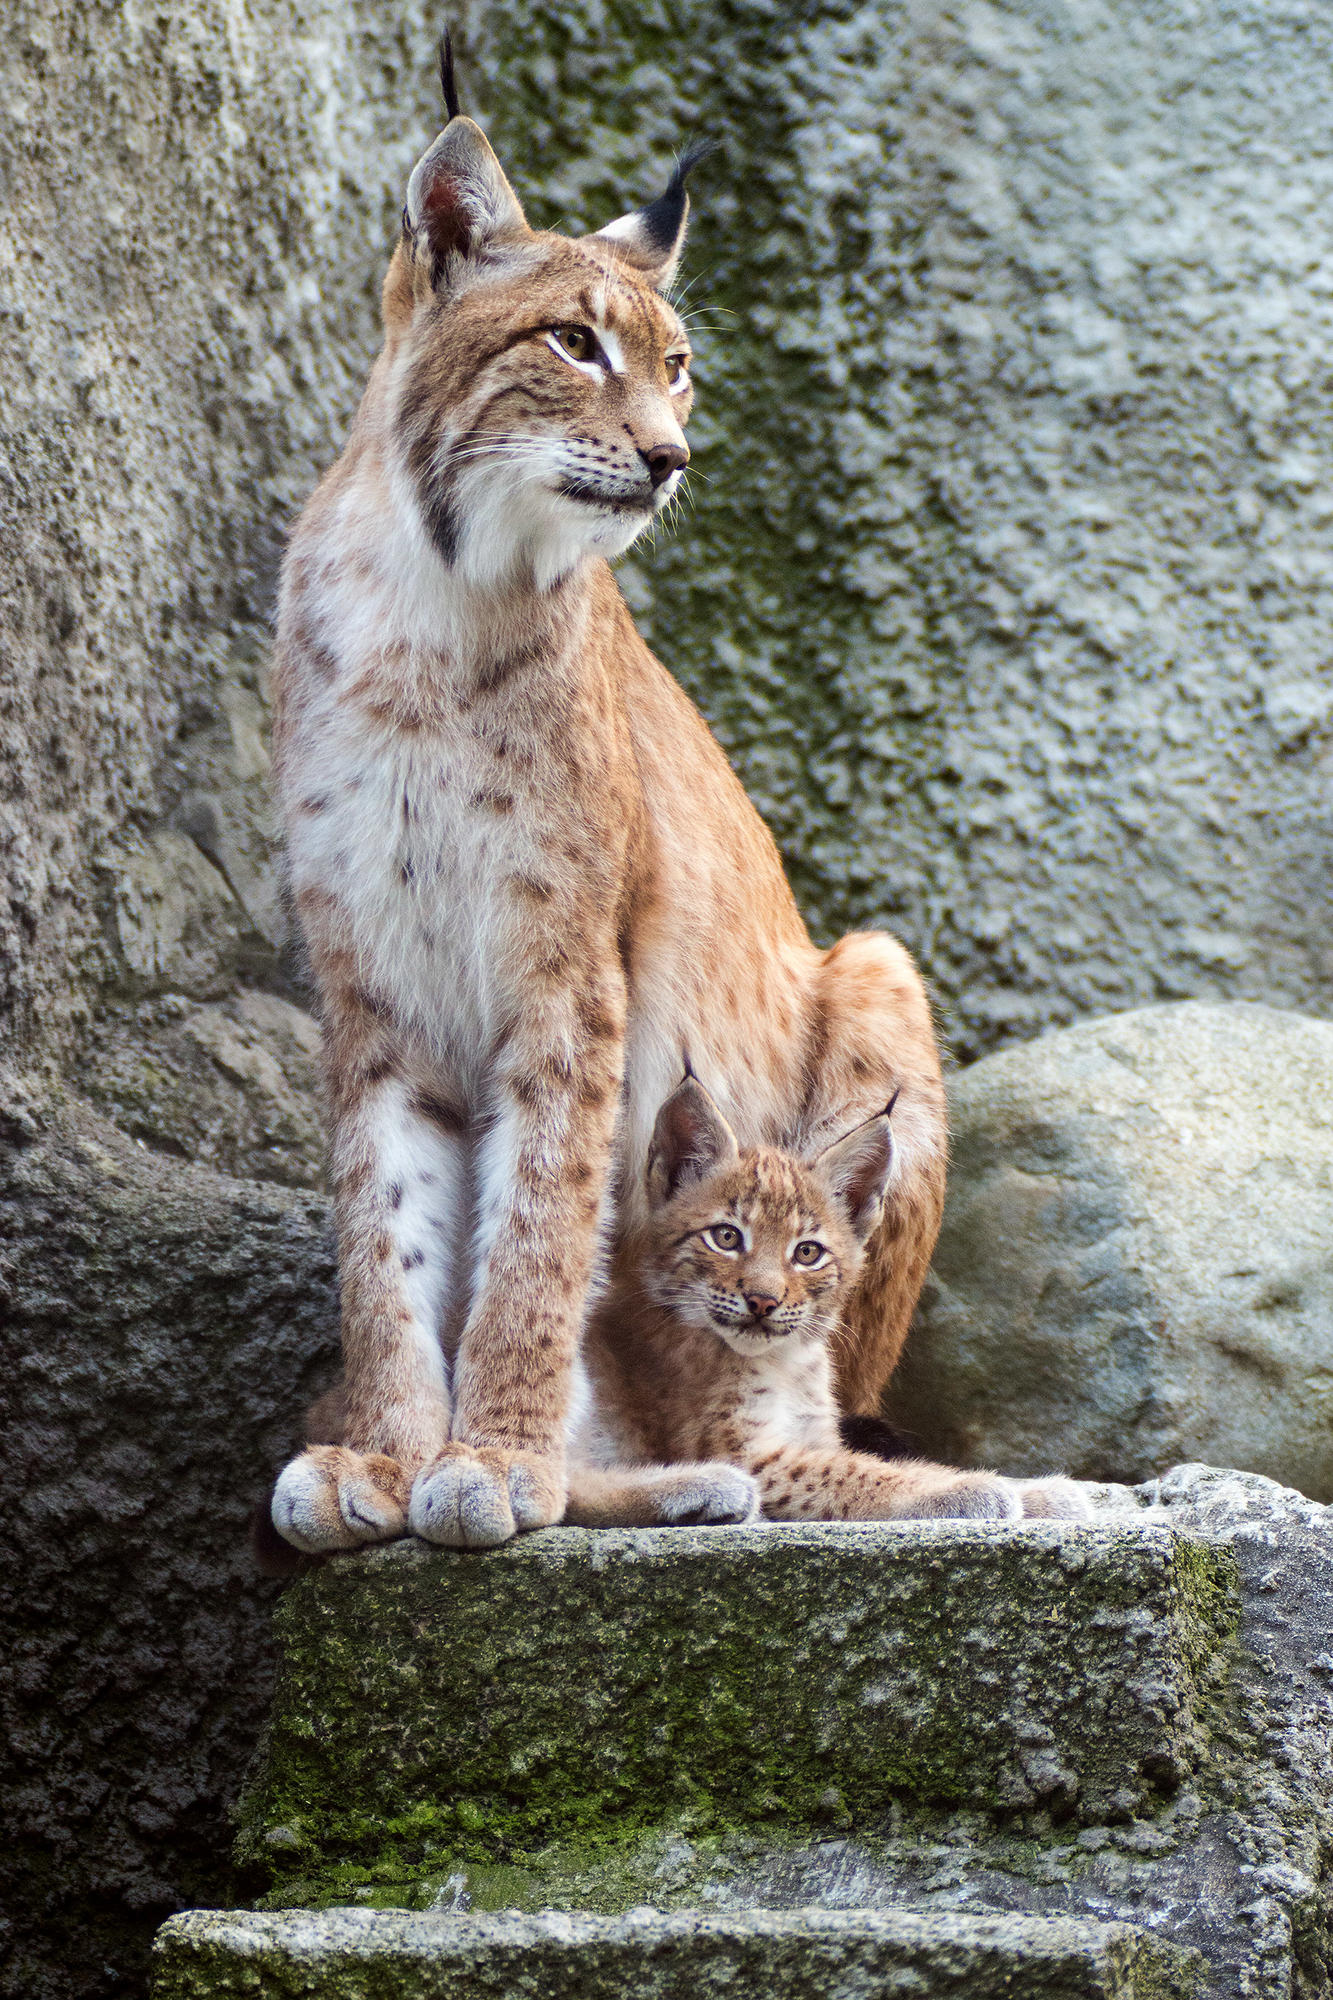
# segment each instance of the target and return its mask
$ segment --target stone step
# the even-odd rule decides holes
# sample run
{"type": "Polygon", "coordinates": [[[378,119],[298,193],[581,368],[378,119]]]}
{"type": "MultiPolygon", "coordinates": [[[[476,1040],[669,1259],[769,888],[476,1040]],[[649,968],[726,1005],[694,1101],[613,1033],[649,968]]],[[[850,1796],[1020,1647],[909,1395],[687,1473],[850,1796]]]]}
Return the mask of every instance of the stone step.
{"type": "MultiPolygon", "coordinates": [[[[513,1864],[575,1874],[672,1827],[722,1838],[744,1830],[789,1838],[817,1829],[874,1830],[895,1808],[967,1809],[1001,1817],[1042,1809],[1072,1824],[1152,1817],[1205,1760],[1212,1716],[1223,1697],[1237,1598],[1230,1551],[1159,1524],[777,1524],[716,1530],[544,1531],[487,1554],[438,1553],[409,1542],[333,1562],[293,1586],[277,1613],[282,1659],[269,1738],[243,1802],[240,1858],[270,1903],[352,1901],[354,1885],[412,1882],[463,1864],[513,1864]]],[[[574,1907],[620,1908],[657,1898],[627,1876],[617,1891],[569,1898],[574,1907]]]]}
{"type": "Polygon", "coordinates": [[[618,1918],[576,1914],[457,1916],[332,1908],[321,1912],[192,1912],[169,1920],[155,1942],[153,2000],[438,2000],[710,2000],[957,2000],[1186,2000],[1197,1991],[1198,1959],[1131,1925],[1080,1919],[812,1910],[711,1915],[635,1911],[618,1918]]]}

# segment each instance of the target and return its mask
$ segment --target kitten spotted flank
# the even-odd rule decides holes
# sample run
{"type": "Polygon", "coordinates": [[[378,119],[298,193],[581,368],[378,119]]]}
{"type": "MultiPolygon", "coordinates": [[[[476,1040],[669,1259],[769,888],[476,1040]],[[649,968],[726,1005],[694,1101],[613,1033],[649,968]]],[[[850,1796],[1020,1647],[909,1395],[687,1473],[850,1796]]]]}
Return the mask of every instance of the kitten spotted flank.
{"type": "Polygon", "coordinates": [[[891,1174],[893,1143],[889,1110],[869,1119],[804,1162],[772,1148],[743,1148],[706,1091],[690,1076],[666,1103],[657,1121],[648,1167],[649,1212],[633,1243],[638,1283],[609,1296],[592,1329],[587,1356],[592,1402],[577,1449],[592,1464],[572,1469],[569,1519],[595,1525],[681,1518],[688,1493],[701,1520],[745,1519],[760,1505],[769,1518],[862,1520],[913,1517],[1086,1516],[1088,1508],[1077,1486],[1060,1478],[1021,1482],[909,1460],[891,1462],[843,1448],[833,1384],[842,1312],[852,1294],[891,1174]],[[664,1473],[662,1463],[703,1460],[664,1473]]]}
{"type": "Polygon", "coordinates": [[[284,562],[275,668],[275,772],[294,904],[319,992],[338,1230],[346,1394],[336,1442],[315,1443],[279,1476],[271,1515],[279,1535],[312,1554],[415,1532],[439,1544],[483,1546],[563,1516],[577,1354],[607,1266],[637,1312],[635,1269],[620,1253],[647,1215],[642,1166],[657,1112],[689,1047],[741,1143],[814,1153],[900,1092],[888,1189],[848,1285],[834,1371],[844,1409],[871,1414],[897,1357],[940,1223],[945,1159],[943,1093],[927,998],[909,956],[890,936],[860,933],[820,950],[808,938],[770,838],[701,717],[637,634],[609,565],[660,513],[686,474],[692,390],[687,326],[666,297],[687,227],[683,164],[659,199],[582,238],[533,229],[480,128],[455,110],[413,172],[383,294],[385,341],[343,453],[304,509],[284,562]]]}

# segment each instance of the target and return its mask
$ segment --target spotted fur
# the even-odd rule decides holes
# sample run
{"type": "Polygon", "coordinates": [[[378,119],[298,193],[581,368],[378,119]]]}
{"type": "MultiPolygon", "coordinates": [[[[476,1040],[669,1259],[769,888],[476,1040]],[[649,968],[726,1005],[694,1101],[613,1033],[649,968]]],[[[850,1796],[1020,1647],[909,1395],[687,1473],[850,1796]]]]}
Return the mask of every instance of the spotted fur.
{"type": "Polygon", "coordinates": [[[1080,1517],[1088,1511],[1076,1486],[1058,1478],[1021,1483],[906,1458],[892,1462],[844,1446],[834,1384],[842,1321],[879,1219],[892,1168],[892,1120],[883,1112],[806,1161],[771,1147],[743,1148],[701,1084],[690,1077],[662,1108],[647,1172],[650,1210],[634,1239],[639,1283],[607,1298],[590,1331],[587,1362],[594,1391],[570,1482],[569,1518],[591,1525],[625,1518],[653,1494],[653,1480],[689,1469],[699,1483],[731,1467],[747,1474],[765,1514],[776,1519],[877,1519],[931,1516],[1004,1518],[1021,1513],[1080,1517]],[[584,1459],[597,1470],[591,1482],[581,1472],[584,1459]]]}
{"type": "Polygon", "coordinates": [[[590,1305],[645,1205],[641,1170],[655,1113],[689,1046],[747,1144],[812,1145],[901,1092],[895,1174],[847,1316],[839,1388],[849,1410],[872,1410],[898,1350],[939,1223],[944,1159],[942,1092],[927,1002],[910,959],[889,937],[856,935],[823,952],[809,942],[770,839],[696,710],[640,640],[608,565],[665,506],[684,475],[691,394],[685,326],[664,294],[683,240],[687,205],[680,175],[657,203],[579,240],[532,230],[483,135],[469,119],[454,116],[410,176],[401,238],[384,283],[385,342],[344,452],[300,516],[283,570],[276,665],[275,767],[295,904],[320,994],[339,1234],[346,1392],[343,1428],[282,1473],[272,1519],[289,1542],[313,1552],[413,1529],[442,1543],[485,1544],[562,1514],[567,1436],[580,1411],[577,1356],[590,1305]]]}

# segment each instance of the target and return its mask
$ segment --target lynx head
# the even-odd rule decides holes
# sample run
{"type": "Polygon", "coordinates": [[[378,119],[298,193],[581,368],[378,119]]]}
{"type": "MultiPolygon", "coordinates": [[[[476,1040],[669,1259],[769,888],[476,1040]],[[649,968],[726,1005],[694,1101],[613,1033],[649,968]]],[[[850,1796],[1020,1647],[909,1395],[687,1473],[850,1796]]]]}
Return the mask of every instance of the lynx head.
{"type": "Polygon", "coordinates": [[[644,1278],[653,1299],[689,1324],[717,1333],[739,1354],[770,1352],[778,1341],[828,1341],[835,1335],[846,1299],[859,1270],[866,1242],[880,1215],[892,1160],[889,1113],[877,1114],[807,1162],[772,1148],[744,1149],[698,1079],[688,1076],[659,1112],[648,1158],[650,1217],[644,1278]]]}
{"type": "Polygon", "coordinates": [[[699,153],[685,155],[659,199],[580,239],[532,229],[488,141],[473,120],[457,114],[447,56],[444,77],[448,123],[409,176],[401,237],[383,288],[395,457],[438,558],[468,580],[488,585],[523,576],[548,589],[589,553],[611,558],[628,547],[674,495],[689,457],[683,429],[691,404],[690,346],[681,320],[663,295],[681,254],[688,213],[685,179],[699,153]]]}

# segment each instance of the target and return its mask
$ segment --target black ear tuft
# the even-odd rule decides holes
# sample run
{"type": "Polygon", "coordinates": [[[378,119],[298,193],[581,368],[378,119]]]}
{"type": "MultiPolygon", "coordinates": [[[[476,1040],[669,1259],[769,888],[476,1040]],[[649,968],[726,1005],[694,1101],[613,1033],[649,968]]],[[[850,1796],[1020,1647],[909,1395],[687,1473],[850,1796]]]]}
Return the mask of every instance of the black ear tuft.
{"type": "Polygon", "coordinates": [[[645,208],[628,213],[595,233],[595,237],[612,242],[619,256],[659,291],[665,290],[673,278],[683,246],[689,209],[686,181],[693,168],[714,148],[712,141],[694,143],[682,155],[663,194],[645,208]]]}
{"type": "Polygon", "coordinates": [[[716,149],[717,141],[708,139],[694,142],[683,153],[664,192],[653,202],[638,212],[644,238],[651,247],[664,257],[675,248],[685,218],[687,203],[686,183],[692,170],[716,149]]]}
{"type": "Polygon", "coordinates": [[[450,30],[446,27],[442,36],[439,49],[439,71],[442,95],[448,122],[458,116],[460,109],[456,85],[454,60],[450,30]]]}

